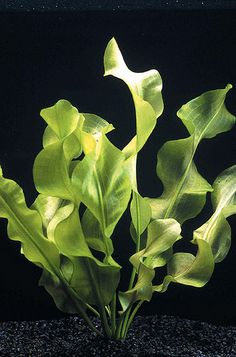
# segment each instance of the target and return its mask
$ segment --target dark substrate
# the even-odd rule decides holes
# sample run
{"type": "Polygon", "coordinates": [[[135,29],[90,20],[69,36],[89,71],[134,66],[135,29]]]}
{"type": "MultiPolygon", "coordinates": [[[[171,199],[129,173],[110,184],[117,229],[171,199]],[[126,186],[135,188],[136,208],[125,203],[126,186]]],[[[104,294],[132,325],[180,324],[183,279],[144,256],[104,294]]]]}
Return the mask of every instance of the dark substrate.
{"type": "MultiPolygon", "coordinates": [[[[137,357],[145,356],[174,357],[236,357],[236,327],[227,327],[215,326],[207,323],[194,321],[167,316],[151,316],[145,317],[137,316],[131,327],[126,340],[122,341],[109,341],[97,336],[89,330],[83,321],[77,317],[71,317],[58,320],[29,322],[0,322],[0,356],[28,356],[32,357],[37,356],[83,356],[112,357],[116,356],[137,357]]],[[[93,320],[99,328],[99,323],[95,318],[93,320]]]]}

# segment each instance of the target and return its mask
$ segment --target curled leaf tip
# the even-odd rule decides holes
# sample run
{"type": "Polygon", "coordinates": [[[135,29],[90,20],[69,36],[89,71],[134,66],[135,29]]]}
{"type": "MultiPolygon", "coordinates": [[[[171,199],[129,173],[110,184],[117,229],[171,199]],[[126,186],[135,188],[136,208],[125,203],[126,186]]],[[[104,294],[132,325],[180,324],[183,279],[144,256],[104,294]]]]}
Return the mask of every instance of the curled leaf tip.
{"type": "Polygon", "coordinates": [[[226,90],[227,89],[229,90],[233,88],[233,85],[230,83],[229,82],[226,86],[226,90]]]}

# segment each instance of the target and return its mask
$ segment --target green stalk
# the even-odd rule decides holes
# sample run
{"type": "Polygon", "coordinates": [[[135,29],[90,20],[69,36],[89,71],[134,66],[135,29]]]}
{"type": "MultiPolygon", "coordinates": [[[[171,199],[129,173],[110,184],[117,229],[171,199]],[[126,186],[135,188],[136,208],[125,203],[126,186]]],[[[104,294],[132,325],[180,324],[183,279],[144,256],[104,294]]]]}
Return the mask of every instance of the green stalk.
{"type": "Polygon", "coordinates": [[[105,308],[102,304],[99,306],[101,321],[102,327],[104,332],[106,336],[106,337],[110,338],[112,334],[111,331],[110,327],[109,326],[106,313],[105,308]]]}
{"type": "Polygon", "coordinates": [[[125,329],[124,332],[123,338],[126,338],[127,334],[127,333],[132,322],[138,310],[141,306],[143,302],[144,301],[139,301],[137,305],[135,307],[129,319],[125,329]]]}
{"type": "Polygon", "coordinates": [[[121,332],[124,319],[125,315],[125,312],[124,314],[120,316],[116,330],[115,335],[115,339],[119,340],[119,339],[123,338],[121,336],[121,332]]]}
{"type": "Polygon", "coordinates": [[[120,334],[120,338],[124,338],[126,330],[126,327],[128,323],[130,314],[132,308],[132,304],[126,311],[124,317],[122,325],[120,334]]]}
{"type": "Polygon", "coordinates": [[[89,304],[87,303],[85,304],[88,309],[93,313],[94,313],[94,315],[100,318],[100,315],[98,311],[89,304]]]}
{"type": "MultiPolygon", "coordinates": [[[[137,196],[135,196],[136,203],[137,209],[137,223],[136,242],[136,254],[140,249],[140,236],[141,238],[140,231],[140,213],[138,201],[137,196]]],[[[127,334],[127,324],[128,326],[130,325],[129,320],[130,315],[132,306],[130,306],[127,310],[122,324],[121,335],[122,339],[124,336],[126,332],[127,334]]],[[[136,274],[136,270],[135,267],[133,267],[129,284],[128,290],[132,289],[133,287],[134,282],[136,274]]]]}
{"type": "Polygon", "coordinates": [[[111,326],[112,336],[115,337],[116,331],[116,294],[115,292],[112,300],[111,303],[111,326]]]}

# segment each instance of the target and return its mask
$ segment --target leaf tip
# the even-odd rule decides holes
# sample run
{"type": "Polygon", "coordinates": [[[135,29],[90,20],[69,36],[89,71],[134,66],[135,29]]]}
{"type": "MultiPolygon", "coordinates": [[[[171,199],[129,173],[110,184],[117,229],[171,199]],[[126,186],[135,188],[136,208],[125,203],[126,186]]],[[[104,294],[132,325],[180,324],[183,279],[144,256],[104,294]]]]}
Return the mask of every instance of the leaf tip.
{"type": "Polygon", "coordinates": [[[233,86],[233,85],[229,83],[228,83],[225,88],[227,92],[234,87],[233,86]]]}
{"type": "Polygon", "coordinates": [[[116,39],[113,37],[112,37],[107,44],[104,54],[104,77],[112,74],[111,72],[113,65],[114,67],[117,59],[120,55],[120,52],[116,39]]]}

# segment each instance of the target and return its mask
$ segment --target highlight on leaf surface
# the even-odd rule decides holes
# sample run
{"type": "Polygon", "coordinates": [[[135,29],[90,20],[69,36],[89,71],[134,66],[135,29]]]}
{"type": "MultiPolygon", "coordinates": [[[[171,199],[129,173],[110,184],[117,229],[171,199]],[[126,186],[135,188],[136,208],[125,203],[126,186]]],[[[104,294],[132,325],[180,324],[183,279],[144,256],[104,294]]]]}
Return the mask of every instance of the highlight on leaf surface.
{"type": "Polygon", "coordinates": [[[43,147],[33,163],[33,178],[38,195],[30,208],[26,205],[24,193],[18,184],[4,177],[0,169],[0,217],[8,219],[8,235],[10,239],[20,242],[22,255],[42,269],[39,285],[44,287],[61,311],[81,315],[93,331],[109,338],[120,339],[125,338],[133,318],[144,301],[150,301],[155,292],[164,293],[171,282],[201,288],[208,282],[214,270],[214,265],[225,258],[230,248],[231,231],[227,218],[236,213],[236,165],[221,172],[212,185],[200,174],[193,158],[202,139],[209,139],[221,133],[229,131],[235,123],[235,117],[226,109],[225,102],[228,91],[233,87],[229,84],[224,88],[209,91],[183,105],[176,114],[187,129],[189,136],[166,142],[158,152],[156,172],[163,185],[163,192],[159,198],[143,197],[139,190],[137,179],[137,156],[147,141],[163,111],[162,80],[158,71],[153,69],[139,73],[133,72],[127,66],[116,41],[113,37],[107,45],[104,55],[105,76],[111,75],[125,82],[132,95],[136,118],[136,134],[121,151],[109,140],[109,132],[114,129],[113,125],[95,114],[81,112],[65,99],[60,100],[52,106],[42,109],[40,113],[47,125],[43,135],[43,147]],[[130,232],[134,251],[129,260],[132,270],[129,280],[123,287],[119,275],[128,273],[121,266],[115,249],[119,244],[116,228],[125,211],[130,215],[130,232]],[[178,251],[176,242],[187,238],[182,235],[182,223],[197,216],[204,206],[208,192],[211,193],[213,212],[206,222],[193,232],[192,242],[196,247],[196,254],[178,251]],[[102,331],[98,330],[90,318],[90,312],[100,318],[102,331]],[[157,284],[155,278],[165,273],[161,284],[157,284]]]}

